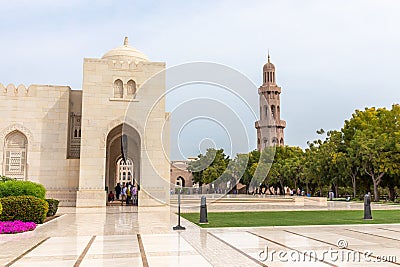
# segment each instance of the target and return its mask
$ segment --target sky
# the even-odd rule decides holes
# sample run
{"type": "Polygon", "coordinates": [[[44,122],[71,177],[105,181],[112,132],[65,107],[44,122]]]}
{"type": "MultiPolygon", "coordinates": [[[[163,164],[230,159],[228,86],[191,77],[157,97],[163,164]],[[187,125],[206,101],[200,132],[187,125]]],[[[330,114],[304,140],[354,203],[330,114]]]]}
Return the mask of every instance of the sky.
{"type": "MultiPolygon", "coordinates": [[[[100,58],[105,52],[122,44],[124,36],[129,36],[130,44],[146,54],[151,61],[164,61],[168,67],[190,62],[214,62],[236,70],[252,81],[255,89],[246,96],[251,105],[258,102],[257,87],[261,85],[263,64],[265,64],[268,48],[276,68],[277,84],[282,87],[281,102],[281,118],[287,121],[285,136],[286,144],[305,148],[308,141],[318,138],[317,129],[339,129],[355,110],[373,106],[388,107],[399,102],[400,94],[399,64],[400,60],[400,2],[395,0],[331,0],[325,1],[313,0],[211,1],[150,1],[72,0],[66,1],[44,0],[21,0],[7,1],[1,0],[0,33],[0,55],[1,61],[0,84],[39,84],[68,85],[75,90],[82,87],[82,68],[83,58],[100,58]]],[[[173,154],[172,158],[195,156],[211,143],[229,150],[229,134],[215,122],[194,120],[190,126],[181,131],[183,136],[178,142],[184,152],[173,154]]],[[[214,94],[209,85],[187,86],[187,99],[204,98],[214,94]]],[[[229,153],[242,152],[246,149],[254,149],[256,144],[254,120],[246,119],[240,123],[248,132],[249,146],[229,153]]],[[[167,96],[167,111],[178,110],[184,93],[167,96]]],[[[217,93],[223,99],[232,99],[217,93]]],[[[237,112],[245,112],[239,106],[237,112]]],[[[220,112],[217,107],[213,113],[220,112]]]]}

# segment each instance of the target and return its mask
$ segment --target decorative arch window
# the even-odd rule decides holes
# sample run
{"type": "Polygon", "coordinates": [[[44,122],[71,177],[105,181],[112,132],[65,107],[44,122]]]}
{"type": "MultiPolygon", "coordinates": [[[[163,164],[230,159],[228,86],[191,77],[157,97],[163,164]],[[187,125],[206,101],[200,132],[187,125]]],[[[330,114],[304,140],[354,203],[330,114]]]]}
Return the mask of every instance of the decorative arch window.
{"type": "Polygon", "coordinates": [[[265,110],[265,118],[268,118],[268,106],[266,105],[264,106],[265,110]]]}
{"type": "Polygon", "coordinates": [[[285,139],[281,138],[280,143],[280,145],[284,145],[284,140],[285,139]]]}
{"type": "Polygon", "coordinates": [[[268,147],[269,143],[268,145],[268,139],[264,137],[263,139],[263,143],[262,148],[264,148],[268,147]]]}
{"type": "Polygon", "coordinates": [[[76,114],[72,112],[70,115],[69,128],[69,141],[68,154],[68,158],[80,158],[80,154],[81,136],[81,115],[76,114]]]}
{"type": "Polygon", "coordinates": [[[275,144],[279,144],[278,141],[279,141],[277,137],[274,137],[272,140],[272,142],[275,146],[275,144]]]}
{"type": "Polygon", "coordinates": [[[125,163],[121,157],[117,162],[117,167],[116,169],[118,173],[117,174],[117,180],[116,182],[121,184],[126,183],[132,182],[133,183],[134,172],[133,165],[133,161],[130,159],[128,158],[125,163]]]}
{"type": "Polygon", "coordinates": [[[130,96],[134,96],[136,93],[136,82],[133,80],[129,80],[127,84],[127,95],[130,96]]]}
{"type": "Polygon", "coordinates": [[[4,175],[13,178],[24,180],[26,179],[26,169],[27,161],[26,163],[27,155],[27,147],[28,143],[27,139],[25,135],[19,131],[14,131],[6,136],[5,140],[4,149],[4,175]]]}
{"type": "Polygon", "coordinates": [[[123,84],[122,80],[118,79],[116,81],[115,79],[114,86],[114,98],[123,98],[123,84]]]}

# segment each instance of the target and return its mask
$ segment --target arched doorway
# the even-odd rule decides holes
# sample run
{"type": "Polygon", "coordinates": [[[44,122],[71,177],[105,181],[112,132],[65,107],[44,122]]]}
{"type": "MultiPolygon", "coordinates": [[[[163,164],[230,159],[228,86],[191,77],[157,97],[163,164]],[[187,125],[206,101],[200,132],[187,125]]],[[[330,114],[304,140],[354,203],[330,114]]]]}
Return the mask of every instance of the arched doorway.
{"type": "Polygon", "coordinates": [[[126,124],[117,126],[110,131],[107,136],[106,156],[105,185],[107,192],[114,191],[115,186],[119,181],[122,185],[123,182],[128,183],[129,181],[133,184],[135,183],[140,184],[141,160],[140,162],[141,154],[141,141],[140,136],[134,128],[126,124]],[[127,136],[127,158],[125,163],[122,159],[121,143],[123,134],[127,136]]]}
{"type": "Polygon", "coordinates": [[[176,185],[181,187],[185,187],[185,180],[182,176],[178,176],[180,177],[177,177],[176,181],[176,185]]]}

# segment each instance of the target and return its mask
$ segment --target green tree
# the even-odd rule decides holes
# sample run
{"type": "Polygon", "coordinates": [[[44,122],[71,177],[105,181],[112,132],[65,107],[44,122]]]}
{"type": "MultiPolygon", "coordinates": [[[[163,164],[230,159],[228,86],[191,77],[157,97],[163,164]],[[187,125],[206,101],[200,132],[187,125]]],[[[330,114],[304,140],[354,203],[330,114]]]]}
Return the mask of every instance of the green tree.
{"type": "Polygon", "coordinates": [[[379,202],[379,187],[385,175],[398,175],[400,166],[399,161],[399,147],[398,143],[399,131],[399,122],[400,114],[398,105],[394,105],[390,111],[384,108],[366,108],[364,111],[356,110],[349,121],[346,121],[343,130],[345,137],[344,139],[349,145],[348,149],[351,156],[357,158],[361,170],[371,178],[374,190],[374,200],[379,202]]]}
{"type": "Polygon", "coordinates": [[[188,170],[192,172],[194,178],[194,182],[199,183],[200,187],[203,184],[208,184],[214,181],[223,175],[227,168],[228,164],[230,160],[228,156],[226,156],[223,149],[219,149],[217,150],[213,148],[208,148],[205,155],[200,154],[197,160],[190,162],[188,166],[188,170]]]}

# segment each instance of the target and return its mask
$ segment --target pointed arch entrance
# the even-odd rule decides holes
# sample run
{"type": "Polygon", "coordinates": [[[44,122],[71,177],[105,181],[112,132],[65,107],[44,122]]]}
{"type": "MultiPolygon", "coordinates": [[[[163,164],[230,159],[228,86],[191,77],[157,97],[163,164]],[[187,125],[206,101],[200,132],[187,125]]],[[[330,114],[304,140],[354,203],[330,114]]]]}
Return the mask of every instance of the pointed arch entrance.
{"type": "Polygon", "coordinates": [[[106,152],[105,185],[107,192],[114,191],[114,188],[118,182],[123,183],[128,183],[128,182],[140,184],[140,170],[141,141],[139,133],[132,127],[126,124],[120,124],[111,130],[107,135],[106,152]],[[126,162],[123,161],[121,148],[122,136],[123,134],[127,136],[127,155],[126,162]]]}

